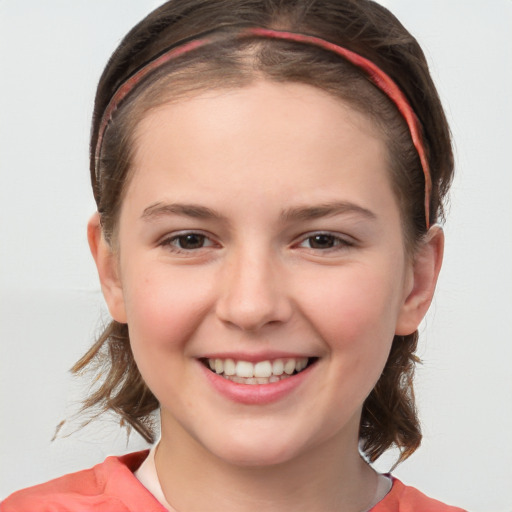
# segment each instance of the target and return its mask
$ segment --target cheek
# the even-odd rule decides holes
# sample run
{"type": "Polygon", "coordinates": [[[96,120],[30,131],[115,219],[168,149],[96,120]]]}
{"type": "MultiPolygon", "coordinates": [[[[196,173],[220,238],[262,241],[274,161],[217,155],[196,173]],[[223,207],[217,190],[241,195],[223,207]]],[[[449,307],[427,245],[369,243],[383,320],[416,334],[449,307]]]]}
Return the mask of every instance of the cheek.
{"type": "Polygon", "coordinates": [[[167,351],[182,350],[204,316],[211,301],[211,293],[206,281],[196,275],[190,276],[186,268],[176,270],[160,265],[157,271],[139,272],[132,272],[131,275],[136,277],[124,284],[124,290],[128,324],[130,329],[130,336],[134,351],[146,350],[149,354],[154,351],[167,351]]]}
{"type": "MultiPolygon", "coordinates": [[[[187,398],[182,396],[180,383],[187,382],[190,365],[185,364],[193,346],[190,342],[196,330],[203,320],[211,300],[210,290],[206,282],[199,279],[192,279],[186,269],[173,269],[160,265],[149,265],[150,270],[145,272],[141,269],[148,268],[140,264],[138,272],[130,272],[130,281],[125,281],[124,286],[127,320],[129,326],[130,342],[135,361],[143,379],[161,404],[187,402],[187,398]]],[[[188,407],[192,410],[195,406],[189,402],[188,407]]]]}
{"type": "Polygon", "coordinates": [[[380,360],[385,360],[394,335],[400,304],[400,279],[397,275],[375,267],[361,266],[348,272],[334,272],[323,279],[312,280],[308,292],[302,294],[302,308],[312,324],[329,346],[330,351],[335,352],[340,351],[352,353],[355,357],[354,361],[366,359],[370,353],[380,360]]]}

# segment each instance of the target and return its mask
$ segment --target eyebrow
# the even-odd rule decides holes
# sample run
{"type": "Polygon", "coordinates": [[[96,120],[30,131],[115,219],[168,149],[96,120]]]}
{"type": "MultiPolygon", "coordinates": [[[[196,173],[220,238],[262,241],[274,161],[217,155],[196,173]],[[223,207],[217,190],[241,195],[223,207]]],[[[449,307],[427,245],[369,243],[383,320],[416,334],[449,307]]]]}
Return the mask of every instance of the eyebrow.
{"type": "Polygon", "coordinates": [[[355,214],[370,220],[376,220],[377,216],[375,213],[368,209],[353,203],[344,201],[337,201],[313,206],[297,207],[290,208],[282,212],[282,217],[285,221],[306,220],[314,220],[319,218],[328,217],[345,214],[355,214]]]}
{"type": "MultiPolygon", "coordinates": [[[[374,221],[377,217],[375,213],[370,210],[350,202],[342,201],[310,206],[299,206],[283,210],[281,214],[281,219],[286,222],[314,220],[319,218],[328,217],[345,214],[355,214],[374,221]]],[[[218,220],[229,223],[226,217],[212,209],[201,205],[193,204],[171,203],[164,203],[158,202],[144,209],[141,219],[151,221],[165,216],[176,215],[198,219],[211,220],[218,220]]]]}
{"type": "Polygon", "coordinates": [[[200,219],[214,219],[226,221],[228,220],[222,215],[214,210],[200,205],[192,204],[170,203],[164,203],[158,202],[144,209],[141,218],[145,220],[153,220],[163,216],[173,215],[177,215],[200,219]]]}

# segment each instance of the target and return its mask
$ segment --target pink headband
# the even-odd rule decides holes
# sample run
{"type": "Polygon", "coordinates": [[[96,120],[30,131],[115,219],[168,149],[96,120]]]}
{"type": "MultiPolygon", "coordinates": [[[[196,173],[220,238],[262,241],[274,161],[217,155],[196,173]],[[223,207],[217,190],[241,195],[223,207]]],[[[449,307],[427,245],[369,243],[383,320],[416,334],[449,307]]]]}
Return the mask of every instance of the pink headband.
{"type": "MultiPolygon", "coordinates": [[[[315,36],[305,35],[291,32],[268,29],[257,27],[245,27],[238,30],[235,34],[236,38],[257,37],[285,40],[314,45],[332,52],[342,57],[362,70],[374,84],[390,98],[396,106],[407,124],[415,147],[419,156],[425,179],[425,193],[424,202],[427,230],[430,225],[430,197],[432,185],[429,166],[424,147],[419,121],[406,97],[395,82],[383,71],[371,61],[347,49],[315,36]]],[[[146,76],[167,63],[191,51],[209,44],[217,40],[214,35],[199,34],[197,37],[182,44],[178,43],[146,64],[127,79],[116,91],[106,107],[99,126],[97,143],[95,150],[95,171],[97,176],[102,144],[105,132],[113,114],[121,102],[146,76]]]]}

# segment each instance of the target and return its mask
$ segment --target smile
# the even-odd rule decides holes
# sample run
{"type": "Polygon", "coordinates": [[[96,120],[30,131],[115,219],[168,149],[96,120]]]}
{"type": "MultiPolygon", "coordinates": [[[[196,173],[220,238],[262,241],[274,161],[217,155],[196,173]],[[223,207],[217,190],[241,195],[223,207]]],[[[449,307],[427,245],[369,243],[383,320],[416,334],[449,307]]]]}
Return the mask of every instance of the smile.
{"type": "Polygon", "coordinates": [[[211,358],[202,360],[204,364],[212,371],[226,379],[239,384],[247,384],[251,385],[260,384],[268,384],[275,383],[288,378],[301,372],[316,360],[315,358],[300,357],[302,358],[292,358],[269,360],[265,360],[254,363],[248,361],[229,359],[211,358]]]}

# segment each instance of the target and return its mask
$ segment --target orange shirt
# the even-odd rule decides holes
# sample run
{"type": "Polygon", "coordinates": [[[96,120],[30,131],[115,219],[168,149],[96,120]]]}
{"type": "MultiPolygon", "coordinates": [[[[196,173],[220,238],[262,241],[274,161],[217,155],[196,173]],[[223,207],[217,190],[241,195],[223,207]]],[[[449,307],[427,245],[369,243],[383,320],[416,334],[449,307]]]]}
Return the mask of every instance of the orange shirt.
{"type": "MultiPolygon", "coordinates": [[[[82,512],[86,511],[101,512],[166,512],[166,510],[156,499],[137,479],[133,473],[148,455],[148,450],[119,457],[109,457],[103,462],[89,469],[66,475],[57,479],[16,492],[4,500],[0,505],[0,512],[82,512]]],[[[393,485],[391,490],[382,501],[372,508],[370,512],[464,512],[463,509],[449,506],[428,497],[412,487],[406,486],[397,479],[393,479],[393,485]]]]}

